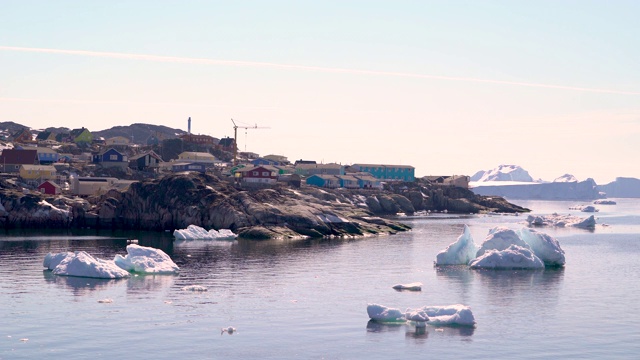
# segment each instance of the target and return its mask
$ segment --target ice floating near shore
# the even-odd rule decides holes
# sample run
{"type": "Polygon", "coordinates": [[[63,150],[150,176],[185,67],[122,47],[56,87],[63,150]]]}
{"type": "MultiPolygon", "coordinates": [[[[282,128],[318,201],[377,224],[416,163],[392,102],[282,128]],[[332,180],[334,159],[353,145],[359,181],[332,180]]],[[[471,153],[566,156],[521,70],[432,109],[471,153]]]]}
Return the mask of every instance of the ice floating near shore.
{"type": "Polygon", "coordinates": [[[168,255],[161,250],[153,248],[141,246],[134,244],[127,245],[127,254],[124,258],[120,255],[116,255],[114,259],[115,264],[121,268],[130,272],[149,274],[174,274],[178,272],[179,268],[171,259],[168,255]]]}
{"type": "Polygon", "coordinates": [[[477,258],[472,261],[469,265],[471,269],[540,269],[544,268],[544,263],[529,249],[516,245],[512,245],[503,250],[492,249],[487,251],[477,258]]]}
{"type": "Polygon", "coordinates": [[[527,221],[530,226],[544,226],[567,227],[575,227],[580,228],[591,229],[595,228],[596,222],[595,217],[592,215],[585,219],[578,217],[570,215],[560,215],[555,213],[551,215],[539,216],[528,215],[527,221]]]}
{"type": "Polygon", "coordinates": [[[182,288],[183,291],[203,292],[205,292],[209,290],[205,287],[200,285],[190,285],[182,288]]]}
{"type": "Polygon", "coordinates": [[[539,269],[548,266],[564,266],[565,262],[564,252],[557,240],[549,235],[532,229],[524,228],[516,232],[504,227],[497,227],[490,230],[488,236],[474,255],[469,254],[470,246],[460,246],[460,242],[472,242],[467,227],[457,241],[438,254],[435,266],[468,264],[473,269],[539,269]],[[469,262],[462,262],[469,258],[469,262]]]}
{"type": "Polygon", "coordinates": [[[458,237],[457,241],[451,244],[444,250],[437,254],[435,265],[466,265],[475,258],[478,248],[474,242],[469,229],[467,225],[465,225],[463,234],[458,237]]]}
{"type": "Polygon", "coordinates": [[[95,258],[83,251],[54,254],[48,253],[44,258],[43,266],[50,270],[56,275],[94,278],[115,279],[129,277],[131,273],[119,267],[112,261],[95,258]]]}
{"type": "Polygon", "coordinates": [[[470,308],[460,304],[445,306],[427,306],[416,309],[407,309],[404,314],[400,310],[376,304],[369,304],[367,307],[367,312],[371,320],[378,322],[389,323],[394,323],[410,321],[424,322],[429,325],[445,326],[446,325],[471,326],[475,326],[476,322],[473,314],[470,308]]]}
{"type": "Polygon", "coordinates": [[[228,229],[222,229],[218,230],[212,229],[208,231],[203,228],[196,225],[190,225],[185,229],[175,230],[173,234],[175,239],[180,240],[231,240],[236,239],[237,235],[228,229]]]}
{"type": "Polygon", "coordinates": [[[599,199],[601,200],[596,200],[592,203],[594,204],[599,205],[615,205],[617,204],[616,201],[603,199],[599,199]]]}
{"type": "Polygon", "coordinates": [[[418,291],[422,291],[422,283],[418,282],[413,282],[415,283],[403,284],[397,284],[392,287],[393,289],[398,290],[418,291]]]}
{"type": "Polygon", "coordinates": [[[83,251],[60,253],[48,253],[45,257],[42,265],[56,275],[95,278],[112,279],[116,279],[129,277],[131,272],[151,274],[161,274],[176,273],[179,269],[166,253],[158,249],[140,246],[135,244],[127,245],[127,250],[128,254],[124,257],[116,255],[113,261],[108,260],[98,259],[83,251]]]}

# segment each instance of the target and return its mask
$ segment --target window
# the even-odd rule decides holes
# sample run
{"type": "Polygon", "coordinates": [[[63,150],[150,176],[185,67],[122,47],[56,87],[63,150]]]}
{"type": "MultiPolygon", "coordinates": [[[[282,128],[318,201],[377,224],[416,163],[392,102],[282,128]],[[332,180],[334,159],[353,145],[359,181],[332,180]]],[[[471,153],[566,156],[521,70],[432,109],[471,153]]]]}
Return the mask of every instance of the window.
{"type": "Polygon", "coordinates": [[[116,155],[110,155],[109,158],[109,160],[113,161],[117,161],[118,160],[118,156],[116,155]]]}
{"type": "Polygon", "coordinates": [[[269,172],[262,172],[262,176],[267,177],[270,175],[269,172]]]}
{"type": "Polygon", "coordinates": [[[253,171],[252,174],[254,176],[259,176],[259,172],[257,171],[253,171]]]}

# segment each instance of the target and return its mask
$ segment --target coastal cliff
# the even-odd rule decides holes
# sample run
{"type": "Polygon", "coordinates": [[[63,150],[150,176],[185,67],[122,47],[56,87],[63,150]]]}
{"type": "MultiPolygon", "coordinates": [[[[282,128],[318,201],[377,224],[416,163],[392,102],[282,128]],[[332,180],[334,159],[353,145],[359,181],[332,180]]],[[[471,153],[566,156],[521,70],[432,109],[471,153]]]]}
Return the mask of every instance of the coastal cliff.
{"type": "Polygon", "coordinates": [[[131,184],[126,191],[111,190],[105,194],[85,199],[24,193],[8,187],[0,190],[0,225],[6,228],[17,227],[44,228],[108,228],[171,231],[193,224],[210,229],[228,228],[246,238],[296,237],[302,235],[314,237],[333,236],[359,236],[407,231],[409,227],[399,222],[383,218],[378,215],[394,215],[399,212],[410,214],[420,211],[443,211],[463,213],[474,213],[486,211],[509,212],[523,212],[528,210],[509,203],[500,198],[488,198],[476,195],[465,189],[450,187],[431,187],[423,183],[398,183],[383,190],[370,190],[322,189],[314,187],[293,188],[285,186],[252,190],[237,189],[234,185],[215,176],[190,173],[170,175],[158,180],[150,180],[131,184]]]}

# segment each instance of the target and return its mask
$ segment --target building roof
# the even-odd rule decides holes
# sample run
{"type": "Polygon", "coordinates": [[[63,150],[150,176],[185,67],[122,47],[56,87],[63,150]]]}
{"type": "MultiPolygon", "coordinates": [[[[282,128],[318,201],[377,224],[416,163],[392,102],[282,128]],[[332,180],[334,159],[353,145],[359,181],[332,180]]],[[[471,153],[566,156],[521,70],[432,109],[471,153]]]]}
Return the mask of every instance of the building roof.
{"type": "Polygon", "coordinates": [[[318,177],[325,180],[338,180],[338,177],[335,175],[316,174],[310,176],[307,178],[318,177]]]}
{"type": "Polygon", "coordinates": [[[135,161],[139,159],[148,155],[152,157],[157,159],[162,162],[163,161],[161,157],[156,153],[153,151],[149,151],[130,157],[129,158],[130,161],[135,161]]]}
{"type": "Polygon", "coordinates": [[[274,172],[278,172],[279,169],[273,166],[267,165],[258,165],[260,166],[247,167],[240,169],[236,170],[236,172],[246,172],[262,168],[263,169],[268,170],[274,172]]]}
{"type": "Polygon", "coordinates": [[[400,165],[380,164],[353,164],[352,167],[380,167],[399,168],[405,168],[416,169],[412,166],[408,165],[400,165]]]}
{"type": "Polygon", "coordinates": [[[205,158],[211,158],[215,159],[215,156],[207,152],[188,152],[186,151],[179,154],[180,157],[189,156],[195,156],[197,159],[198,157],[205,158]]]}
{"type": "Polygon", "coordinates": [[[45,181],[38,186],[38,188],[39,188],[46,184],[47,183],[48,183],[54,187],[55,188],[61,189],[61,187],[59,185],[52,181],[48,180],[45,181]]]}
{"type": "Polygon", "coordinates": [[[37,157],[37,150],[26,150],[8,149],[4,149],[0,155],[0,163],[5,164],[34,164],[38,162],[37,157]]]}
{"type": "Polygon", "coordinates": [[[33,165],[23,164],[21,167],[28,171],[46,171],[55,172],[57,171],[55,167],[50,165],[33,165]]]}
{"type": "Polygon", "coordinates": [[[325,164],[314,164],[300,163],[296,165],[295,166],[296,169],[340,169],[344,166],[342,165],[333,163],[325,164]]]}

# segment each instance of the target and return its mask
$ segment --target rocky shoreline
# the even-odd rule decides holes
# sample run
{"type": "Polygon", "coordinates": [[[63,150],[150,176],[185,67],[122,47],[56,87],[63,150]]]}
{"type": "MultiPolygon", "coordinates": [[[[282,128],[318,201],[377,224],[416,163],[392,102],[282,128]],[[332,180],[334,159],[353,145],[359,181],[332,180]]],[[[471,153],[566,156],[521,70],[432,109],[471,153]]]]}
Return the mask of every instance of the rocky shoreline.
{"type": "Polygon", "coordinates": [[[191,173],[170,175],[158,180],[149,180],[133,184],[125,191],[112,190],[103,195],[86,198],[74,198],[33,193],[26,194],[2,182],[0,192],[0,226],[7,228],[72,228],[127,229],[158,231],[171,231],[184,228],[192,224],[208,229],[231,229],[241,237],[255,239],[299,237],[363,236],[411,230],[408,225],[383,217],[401,212],[409,215],[421,211],[444,211],[456,213],[503,212],[524,212],[528,210],[509,203],[503,199],[478,196],[464,188],[430,186],[419,181],[414,183],[395,183],[384,190],[323,189],[307,186],[296,188],[285,186],[253,190],[238,189],[234,185],[215,176],[191,173]]]}

